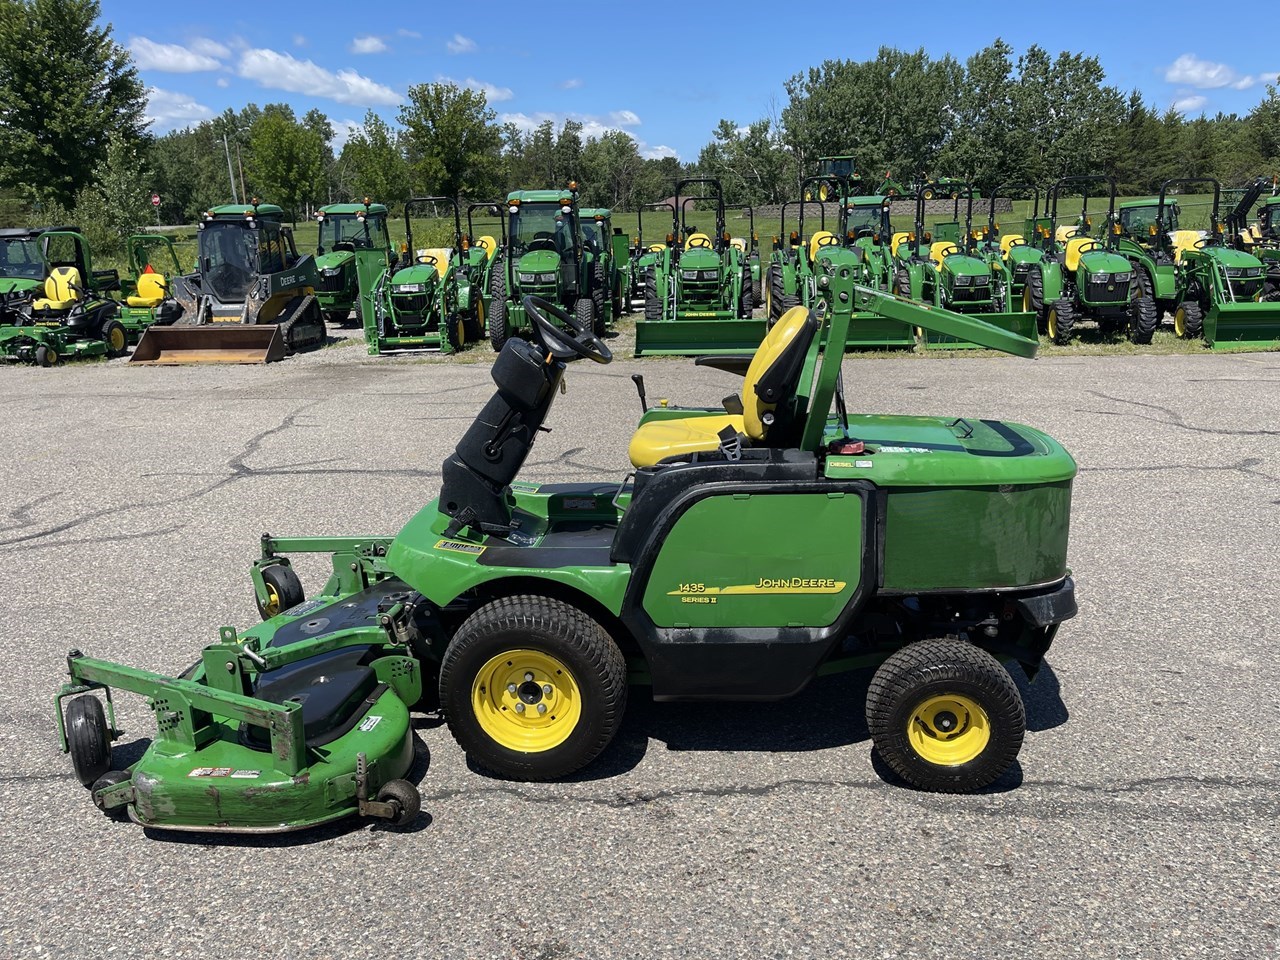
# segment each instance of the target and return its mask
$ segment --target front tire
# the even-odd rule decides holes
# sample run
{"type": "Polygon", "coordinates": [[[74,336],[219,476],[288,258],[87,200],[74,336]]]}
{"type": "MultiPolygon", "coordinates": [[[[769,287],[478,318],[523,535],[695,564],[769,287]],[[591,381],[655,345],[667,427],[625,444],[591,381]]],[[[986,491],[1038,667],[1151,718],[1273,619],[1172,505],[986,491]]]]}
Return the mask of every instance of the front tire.
{"type": "Polygon", "coordinates": [[[506,298],[506,287],[505,280],[495,279],[488,320],[488,331],[491,344],[495,352],[500,352],[510,336],[508,321],[508,310],[506,298]]]}
{"type": "Polygon", "coordinates": [[[1041,333],[1046,332],[1046,315],[1044,299],[1044,282],[1043,273],[1032,267],[1028,272],[1023,294],[1023,309],[1034,313],[1036,317],[1037,327],[1041,333]]]}
{"type": "Polygon", "coordinates": [[[1174,314],[1174,322],[1175,332],[1180,339],[1202,339],[1204,314],[1200,304],[1195,301],[1190,300],[1179,303],[1174,314]]]}
{"type": "Polygon", "coordinates": [[[1130,319],[1129,330],[1131,342],[1141,345],[1151,344],[1154,333],[1159,325],[1159,320],[1154,299],[1147,293],[1133,300],[1130,306],[1130,319]]]}
{"type": "Polygon", "coordinates": [[[877,752],[898,776],[920,789],[935,792],[966,793],[984,788],[1004,774],[1017,758],[1026,730],[1025,707],[1010,675],[994,657],[964,641],[950,638],[919,641],[900,649],[887,659],[874,674],[866,699],[866,720],[877,752]]]}
{"type": "Polygon", "coordinates": [[[644,319],[650,322],[662,320],[662,304],[659,298],[655,266],[649,266],[646,270],[644,282],[644,319]]]}
{"type": "Polygon", "coordinates": [[[441,705],[452,735],[475,763],[501,776],[522,781],[541,781],[566,776],[594,760],[612,740],[624,711],[627,697],[626,664],[616,644],[602,627],[581,610],[556,599],[527,595],[498,599],[478,609],[461,626],[444,654],[439,677],[441,705]]]}
{"type": "Polygon", "coordinates": [[[1054,344],[1064,346],[1070,344],[1076,319],[1076,315],[1073,302],[1067,298],[1063,298],[1056,301],[1046,309],[1046,333],[1054,344]]]}
{"type": "Polygon", "coordinates": [[[111,738],[101,700],[91,695],[84,695],[72,700],[67,706],[65,718],[66,737],[74,771],[79,782],[87,789],[111,769],[111,738]]]}

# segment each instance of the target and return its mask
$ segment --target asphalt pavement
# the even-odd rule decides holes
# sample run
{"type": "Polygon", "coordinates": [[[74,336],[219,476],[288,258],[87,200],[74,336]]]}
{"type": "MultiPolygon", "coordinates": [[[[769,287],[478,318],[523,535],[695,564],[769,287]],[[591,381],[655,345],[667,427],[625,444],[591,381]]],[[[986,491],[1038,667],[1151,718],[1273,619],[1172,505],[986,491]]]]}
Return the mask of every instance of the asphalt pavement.
{"type": "MultiPolygon", "coordinates": [[[[1049,431],[1078,459],[1070,550],[1081,613],[1062,629],[1036,685],[1022,684],[1031,726],[1016,769],[981,796],[932,796],[898,785],[873,756],[863,716],[866,674],[829,677],[779,704],[654,704],[637,688],[617,741],[573,782],[524,786],[474,772],[436,717],[419,717],[424,816],[406,833],[359,821],[274,839],[152,834],[102,817],[58,750],[51,703],[69,647],[163,672],[182,670],[221,625],[255,622],[248,571],[261,535],[392,533],[439,489],[439,466],[492,389],[487,355],[445,360],[368,358],[359,346],[339,346],[265,367],[142,368],[118,362],[0,370],[0,549],[6,605],[0,697],[0,956],[566,958],[643,957],[1265,957],[1280,954],[1280,735],[1280,354],[1014,359],[848,359],[844,376],[853,409],[1012,419],[1049,431]]],[[[737,378],[681,360],[619,360],[610,366],[576,363],[523,475],[541,481],[622,479],[639,404],[628,376],[643,371],[651,399],[713,404],[736,389],[737,378]]],[[[125,756],[153,732],[150,714],[138,698],[121,701],[125,756]]],[[[318,587],[322,568],[314,559],[300,565],[305,584],[318,587]]]]}

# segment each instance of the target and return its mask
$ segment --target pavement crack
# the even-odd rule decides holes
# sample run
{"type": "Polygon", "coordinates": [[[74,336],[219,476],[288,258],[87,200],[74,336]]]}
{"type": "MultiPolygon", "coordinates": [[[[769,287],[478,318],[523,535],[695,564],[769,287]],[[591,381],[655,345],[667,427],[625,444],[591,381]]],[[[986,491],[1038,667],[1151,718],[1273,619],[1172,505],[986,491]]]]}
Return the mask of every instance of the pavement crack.
{"type": "Polygon", "coordinates": [[[1138,407],[1159,412],[1165,416],[1163,418],[1135,413],[1123,414],[1117,411],[1095,410],[1082,410],[1078,412],[1107,416],[1131,416],[1148,421],[1178,428],[1191,432],[1222,436],[1280,436],[1280,430],[1246,430],[1206,427],[1186,423],[1178,413],[1170,408],[1157,404],[1116,397],[1094,390],[1088,390],[1090,395],[1118,404],[1138,407]]]}

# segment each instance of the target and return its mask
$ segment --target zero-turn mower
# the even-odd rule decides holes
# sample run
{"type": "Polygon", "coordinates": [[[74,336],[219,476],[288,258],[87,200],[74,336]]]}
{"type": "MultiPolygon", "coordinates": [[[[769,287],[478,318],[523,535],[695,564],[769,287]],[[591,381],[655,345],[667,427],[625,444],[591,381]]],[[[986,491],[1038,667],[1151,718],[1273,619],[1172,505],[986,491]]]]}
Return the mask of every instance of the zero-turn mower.
{"type": "Polygon", "coordinates": [[[359,303],[359,286],[358,251],[369,251],[387,267],[393,258],[388,229],[388,211],[385,205],[364,198],[362,203],[330,204],[317,210],[318,242],[315,258],[317,275],[316,298],[327,323],[346,325],[359,303]]]}
{"type": "Polygon", "coordinates": [[[751,354],[711,356],[701,364],[742,377],[740,391],[715,409],[650,406],[637,376],[643,415],[628,448],[634,471],[619,481],[545,484],[517,480],[572,361],[613,359],[588,322],[544,299],[524,297],[532,337],[506,342],[491,370],[497,389],[443,464],[441,492],[392,536],[280,539],[264,535],[251,575],[263,622],[242,631],[228,626],[181,678],[168,678],[71,653],[57,703],[64,748],[98,806],[148,825],[192,829],[283,830],[359,812],[403,820],[417,807],[404,777],[413,757],[407,710],[433,688],[450,731],[475,764],[507,779],[547,780],[570,775],[606,750],[623,717],[630,683],[648,685],[655,700],[776,700],[799,693],[819,674],[875,667],[864,707],[873,745],[895,774],[920,789],[959,792],[983,789],[1012,766],[1027,730],[1024,705],[1004,662],[1034,678],[1062,622],[1075,615],[1074,585],[1066,564],[1074,461],[1057,442],[1033,428],[984,418],[848,414],[841,384],[842,348],[852,312],[875,312],[1023,357],[1034,356],[1038,343],[981,321],[856,285],[853,270],[830,263],[817,282],[827,290],[817,309],[792,308],[751,354]],[[125,769],[113,765],[113,690],[146,695],[157,720],[158,735],[142,758],[125,769]],[[306,599],[288,556],[331,553],[333,573],[318,593],[306,599]]]}

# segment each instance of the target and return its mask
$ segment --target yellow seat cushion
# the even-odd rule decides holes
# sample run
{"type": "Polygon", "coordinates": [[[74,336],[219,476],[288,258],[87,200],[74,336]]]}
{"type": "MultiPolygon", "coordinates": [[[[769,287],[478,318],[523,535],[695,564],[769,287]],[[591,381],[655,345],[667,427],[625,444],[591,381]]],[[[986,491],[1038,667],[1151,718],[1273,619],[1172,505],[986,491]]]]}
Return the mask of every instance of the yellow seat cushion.
{"type": "Polygon", "coordinates": [[[784,356],[787,348],[804,329],[809,313],[806,307],[798,306],[790,309],[778,320],[757,349],[744,378],[741,396],[744,410],[742,415],[708,415],[652,421],[641,424],[633,436],[629,448],[629,457],[635,467],[652,466],[670,457],[717,450],[720,444],[719,434],[727,425],[752,440],[764,440],[768,429],[763,416],[775,409],[777,403],[764,403],[756,393],[756,386],[774,363],[784,356]]]}
{"type": "Polygon", "coordinates": [[[813,234],[809,242],[809,258],[811,262],[816,259],[818,251],[822,247],[834,245],[838,242],[835,236],[832,232],[824,230],[819,230],[813,234]]]}
{"type": "Polygon", "coordinates": [[[662,253],[666,248],[664,244],[658,243],[652,243],[647,248],[648,252],[653,253],[662,253]]]}
{"type": "Polygon", "coordinates": [[[450,252],[449,248],[426,248],[418,251],[418,263],[434,265],[438,275],[443,277],[449,266],[450,252]]]}
{"type": "Polygon", "coordinates": [[[1072,238],[1078,235],[1080,229],[1076,226],[1068,225],[1061,225],[1056,228],[1055,239],[1056,243],[1063,243],[1072,238]]]}
{"type": "Polygon", "coordinates": [[[930,258],[936,266],[941,267],[944,259],[948,256],[957,253],[959,248],[954,242],[948,241],[936,241],[932,243],[930,250],[930,258]]]}
{"type": "Polygon", "coordinates": [[[1092,238],[1085,236],[1073,236],[1067,242],[1065,253],[1065,269],[1070,272],[1074,272],[1078,269],[1082,250],[1086,246],[1097,242],[1092,238]]]}
{"type": "Polygon", "coordinates": [[[82,284],[81,275],[75,267],[56,267],[51,272],[44,285],[45,297],[33,301],[33,309],[43,311],[67,311],[79,300],[80,296],[77,290],[82,284]]]}
{"type": "Polygon", "coordinates": [[[1184,251],[1192,250],[1197,242],[1204,238],[1205,234],[1195,230],[1179,230],[1173,232],[1171,238],[1174,251],[1175,263],[1180,263],[1184,251]]]}
{"type": "Polygon", "coordinates": [[[910,235],[908,231],[901,231],[893,234],[891,241],[891,256],[895,258],[898,256],[898,250],[900,245],[906,241],[910,235]]]}
{"type": "Polygon", "coordinates": [[[697,232],[689,235],[685,242],[684,246],[684,250],[706,248],[712,248],[713,244],[709,236],[704,233],[697,232]]]}
{"type": "Polygon", "coordinates": [[[745,238],[733,237],[730,242],[731,247],[743,253],[747,252],[747,244],[745,238]]]}
{"type": "Polygon", "coordinates": [[[487,235],[482,235],[476,241],[475,246],[484,251],[486,260],[492,258],[497,249],[497,243],[494,237],[487,235]]]}
{"type": "Polygon", "coordinates": [[[1007,259],[1011,249],[1015,244],[1021,244],[1025,243],[1025,239],[1022,235],[1014,234],[1010,234],[1001,237],[1000,247],[1003,257],[1007,259]]]}
{"type": "Polygon", "coordinates": [[[137,293],[126,298],[127,305],[131,307],[148,308],[153,308],[160,305],[166,294],[167,286],[164,276],[154,272],[140,274],[137,283],[137,293]]]}

